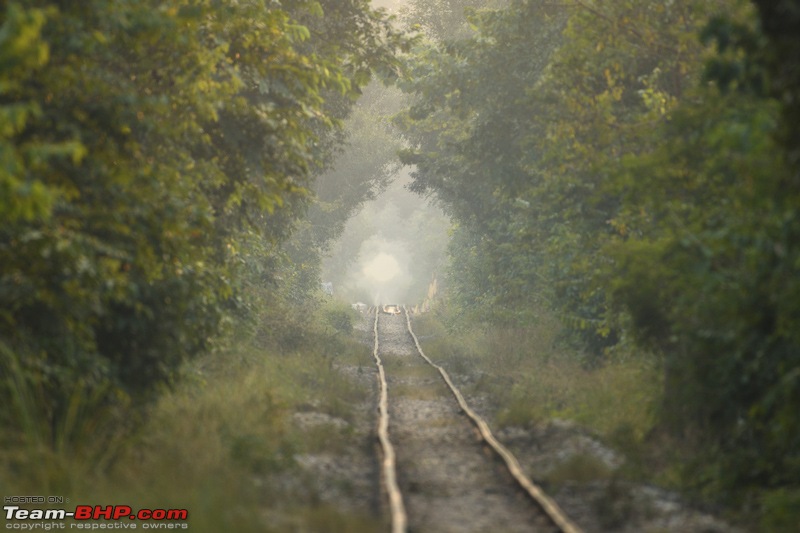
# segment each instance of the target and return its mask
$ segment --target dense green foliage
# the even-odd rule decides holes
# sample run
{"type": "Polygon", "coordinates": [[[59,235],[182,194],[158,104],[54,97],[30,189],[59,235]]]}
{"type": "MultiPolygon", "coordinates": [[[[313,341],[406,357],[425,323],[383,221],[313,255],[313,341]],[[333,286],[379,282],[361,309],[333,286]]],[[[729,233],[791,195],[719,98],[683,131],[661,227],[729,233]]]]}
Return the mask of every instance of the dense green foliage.
{"type": "Polygon", "coordinates": [[[691,471],[694,480],[718,492],[753,487],[783,490],[800,480],[800,422],[795,411],[800,402],[800,284],[798,166],[797,2],[757,2],[761,14],[748,2],[713,0],[662,3],[645,1],[556,3],[518,0],[503,10],[479,12],[469,18],[477,32],[472,38],[430,43],[413,59],[415,106],[398,119],[411,145],[403,159],[416,165],[414,189],[438,197],[457,223],[450,251],[454,266],[448,279],[455,304],[483,321],[527,323],[545,303],[573,330],[595,363],[617,346],[637,346],[662,358],[665,377],[661,424],[693,445],[707,466],[691,471]]]}
{"type": "MultiPolygon", "coordinates": [[[[389,77],[396,71],[395,50],[403,42],[382,12],[373,11],[366,0],[277,2],[121,0],[53,1],[4,2],[0,22],[0,344],[4,379],[0,391],[4,424],[38,419],[41,440],[55,442],[83,397],[142,397],[169,378],[182,361],[207,349],[232,312],[246,312],[252,288],[276,283],[282,271],[293,271],[278,248],[302,214],[309,186],[341,140],[340,125],[374,69],[389,77]]],[[[291,291],[274,289],[273,299],[291,291]]],[[[262,290],[260,305],[271,306],[262,290]]]]}
{"type": "MultiPolygon", "coordinates": [[[[684,441],[704,467],[692,470],[690,480],[720,495],[757,487],[778,523],[800,495],[800,207],[800,64],[797,57],[800,4],[797,0],[590,1],[499,0],[474,11],[469,0],[412,0],[402,17],[424,35],[408,58],[409,77],[400,83],[414,102],[394,123],[404,134],[403,162],[414,165],[412,190],[435,197],[453,221],[448,284],[454,309],[477,321],[529,326],[545,308],[569,327],[592,366],[626,350],[650,354],[661,364],[664,386],[659,425],[684,441]]],[[[257,308],[259,336],[285,347],[302,345],[305,332],[295,326],[304,308],[285,303],[307,299],[317,286],[320,256],[362,204],[385,187],[396,139],[369,105],[352,114],[355,101],[376,71],[386,80],[398,77],[397,51],[410,43],[366,0],[31,0],[2,2],[0,17],[0,410],[4,439],[22,434],[57,448],[67,442],[80,410],[148,397],[186,360],[209,349],[231,317],[242,319],[257,308]],[[343,125],[348,118],[353,135],[342,160],[343,125]]],[[[410,221],[420,235],[425,223],[410,221]]]]}
{"type": "Polygon", "coordinates": [[[458,39],[468,37],[472,34],[473,28],[469,21],[465,18],[465,14],[470,13],[477,7],[484,9],[504,7],[508,0],[407,0],[400,11],[402,21],[409,26],[419,30],[432,39],[440,41],[458,39]]]}
{"type": "Polygon", "coordinates": [[[449,42],[440,48],[433,43],[419,53],[420,60],[414,64],[414,89],[421,97],[401,121],[414,148],[403,153],[404,162],[416,165],[412,189],[422,193],[434,193],[457,224],[451,246],[456,252],[451,285],[463,309],[479,313],[488,307],[499,317],[503,308],[518,309],[535,293],[531,284],[536,282],[535,277],[509,274],[530,271],[530,254],[508,253],[530,245],[523,228],[517,225],[526,202],[517,199],[514,189],[527,181],[519,158],[508,155],[521,153],[527,139],[519,136],[516,126],[535,130],[536,126],[521,117],[533,117],[526,102],[526,87],[533,86],[541,75],[557,42],[563,19],[553,7],[532,5],[521,11],[484,12],[472,19],[485,30],[480,38],[449,42]],[[529,43],[540,37],[545,45],[533,49],[529,43]]]}

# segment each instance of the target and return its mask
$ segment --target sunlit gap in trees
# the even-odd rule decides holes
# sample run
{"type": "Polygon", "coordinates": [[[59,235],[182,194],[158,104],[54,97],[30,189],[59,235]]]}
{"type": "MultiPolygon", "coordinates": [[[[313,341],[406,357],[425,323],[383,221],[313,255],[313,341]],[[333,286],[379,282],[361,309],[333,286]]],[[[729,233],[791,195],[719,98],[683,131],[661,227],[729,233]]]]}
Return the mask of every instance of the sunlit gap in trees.
{"type": "Polygon", "coordinates": [[[370,288],[370,292],[373,296],[373,303],[377,304],[389,297],[392,292],[390,288],[393,282],[397,282],[403,275],[403,270],[400,264],[394,255],[381,251],[373,257],[364,262],[361,271],[364,277],[364,281],[370,288]]]}
{"type": "Polygon", "coordinates": [[[385,283],[396,277],[401,271],[400,267],[396,259],[392,255],[382,252],[363,266],[362,272],[365,276],[381,283],[385,283]]]}

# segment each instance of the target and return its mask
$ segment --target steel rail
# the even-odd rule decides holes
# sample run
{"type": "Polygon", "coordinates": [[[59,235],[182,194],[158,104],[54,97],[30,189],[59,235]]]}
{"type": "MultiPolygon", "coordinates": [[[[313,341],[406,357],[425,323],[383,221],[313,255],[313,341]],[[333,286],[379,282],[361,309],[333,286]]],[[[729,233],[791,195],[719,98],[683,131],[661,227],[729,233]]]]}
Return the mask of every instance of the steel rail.
{"type": "Polygon", "coordinates": [[[457,401],[462,410],[471,420],[477,428],[484,440],[504,462],[508,470],[520,486],[545,513],[552,522],[564,533],[582,533],[580,528],[569,519],[554,500],[549,497],[541,488],[530,480],[524,473],[516,457],[501,443],[495,438],[486,422],[475,412],[470,408],[460,391],[455,385],[444,368],[436,364],[424,354],[418,339],[412,330],[409,310],[403,306],[408,330],[418,351],[418,355],[438,371],[457,401]]]}
{"type": "Polygon", "coordinates": [[[391,521],[392,533],[405,533],[407,529],[407,514],[397,480],[396,463],[396,454],[389,437],[388,388],[385,372],[382,361],[379,355],[378,318],[380,314],[380,306],[375,309],[375,318],[373,330],[374,336],[374,344],[373,355],[377,367],[380,392],[379,403],[378,437],[383,454],[382,469],[383,477],[390,504],[391,521]]]}

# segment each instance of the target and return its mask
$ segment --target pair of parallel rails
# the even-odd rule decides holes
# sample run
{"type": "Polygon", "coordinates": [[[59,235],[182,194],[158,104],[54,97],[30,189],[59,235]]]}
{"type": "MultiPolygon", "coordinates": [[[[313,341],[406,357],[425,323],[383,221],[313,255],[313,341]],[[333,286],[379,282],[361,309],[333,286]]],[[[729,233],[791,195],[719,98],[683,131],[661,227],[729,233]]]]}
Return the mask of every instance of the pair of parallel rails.
{"type": "MultiPolygon", "coordinates": [[[[580,529],[566,516],[556,502],[526,476],[514,455],[501,443],[495,438],[486,422],[471,408],[445,369],[428,358],[423,351],[419,341],[412,329],[410,312],[404,306],[401,311],[404,314],[408,333],[413,341],[418,356],[436,370],[463,412],[477,429],[483,442],[492,449],[497,458],[502,462],[518,486],[542,512],[550,523],[559,531],[565,533],[581,533],[580,529]]],[[[382,307],[373,308],[375,315],[373,329],[374,341],[373,356],[378,372],[379,390],[377,435],[382,456],[381,473],[384,489],[388,498],[392,533],[405,533],[408,528],[408,519],[403,494],[399,486],[397,470],[397,455],[390,437],[389,390],[386,371],[380,353],[378,325],[382,307]]]]}

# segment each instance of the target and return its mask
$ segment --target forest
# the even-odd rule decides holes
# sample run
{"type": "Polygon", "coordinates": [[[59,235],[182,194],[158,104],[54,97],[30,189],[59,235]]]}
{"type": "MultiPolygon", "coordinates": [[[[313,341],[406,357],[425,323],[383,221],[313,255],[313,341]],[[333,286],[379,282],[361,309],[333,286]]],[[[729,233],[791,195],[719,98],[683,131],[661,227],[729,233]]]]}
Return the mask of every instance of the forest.
{"type": "Polygon", "coordinates": [[[660,358],[664,374],[661,419],[670,430],[693,437],[715,471],[706,473],[721,491],[751,485],[780,489],[797,482],[798,397],[798,233],[797,86],[790,51],[797,6],[791,3],[701,2],[626,2],[603,8],[576,1],[573,10],[538,2],[511,3],[505,10],[471,14],[477,36],[429,48],[413,60],[409,86],[418,99],[399,121],[412,146],[401,153],[405,163],[415,165],[413,189],[439,197],[456,225],[448,251],[459,267],[450,273],[452,296],[474,320],[531,321],[542,306],[558,314],[597,362],[629,343],[660,358]]]}
{"type": "MultiPolygon", "coordinates": [[[[145,436],[193,405],[215,410],[210,393],[219,394],[228,420],[264,396],[269,415],[218,426],[219,446],[239,470],[219,475],[236,485],[238,472],[284,472],[291,439],[281,419],[307,395],[351,394],[337,377],[308,385],[307,368],[333,365],[321,352],[352,353],[350,303],[333,302],[319,290],[323,280],[344,286],[360,249],[380,251],[405,238],[408,278],[398,298],[421,304],[434,274],[441,285],[433,305],[450,335],[467,330],[533,331],[538,325],[558,323],[558,345],[588,371],[641,362],[657,367],[652,425],[635,437],[645,446],[680,446],[678,488],[739,516],[758,531],[790,531],[800,520],[800,48],[800,0],[569,0],[410,0],[376,8],[367,0],[6,0],[0,3],[0,483],[6,495],[28,493],[92,494],[123,479],[133,495],[155,490],[124,465],[144,460],[143,472],[160,472],[185,453],[176,441],[203,434],[186,419],[174,435],[145,436]],[[388,198],[403,186],[439,215],[388,198]],[[392,227],[378,236],[364,212],[392,227]]],[[[234,513],[207,530],[245,526],[234,513]]],[[[227,465],[206,459],[216,476],[227,465]]]]}

